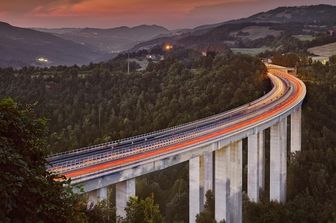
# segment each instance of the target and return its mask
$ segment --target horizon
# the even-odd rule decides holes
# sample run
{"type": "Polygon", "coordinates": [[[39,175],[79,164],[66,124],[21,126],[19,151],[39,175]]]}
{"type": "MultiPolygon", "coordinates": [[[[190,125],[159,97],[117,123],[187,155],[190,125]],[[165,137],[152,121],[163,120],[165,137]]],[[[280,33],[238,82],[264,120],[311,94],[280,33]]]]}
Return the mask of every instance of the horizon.
{"type": "Polygon", "coordinates": [[[177,0],[168,3],[166,8],[162,8],[162,0],[155,0],[141,0],[136,3],[132,0],[127,0],[124,5],[116,5],[105,0],[53,0],[46,3],[41,0],[33,0],[25,1],[29,4],[22,4],[18,7],[19,0],[15,0],[10,2],[4,2],[0,3],[0,20],[15,26],[27,28],[45,28],[49,29],[80,28],[113,28],[125,26],[130,28],[143,25],[155,25],[162,26],[170,30],[195,28],[199,26],[219,23],[246,17],[280,7],[304,6],[326,4],[336,6],[335,0],[321,0],[317,2],[312,0],[297,0],[293,1],[287,0],[281,2],[270,0],[212,0],[206,2],[202,0],[190,2],[189,0],[182,3],[177,0]],[[132,13],[141,9],[142,13],[137,15],[132,13]],[[92,3],[96,3],[96,8],[92,8],[92,3]],[[137,8],[140,4],[143,8],[137,8]],[[112,15],[110,14],[114,12],[118,12],[112,15]]]}

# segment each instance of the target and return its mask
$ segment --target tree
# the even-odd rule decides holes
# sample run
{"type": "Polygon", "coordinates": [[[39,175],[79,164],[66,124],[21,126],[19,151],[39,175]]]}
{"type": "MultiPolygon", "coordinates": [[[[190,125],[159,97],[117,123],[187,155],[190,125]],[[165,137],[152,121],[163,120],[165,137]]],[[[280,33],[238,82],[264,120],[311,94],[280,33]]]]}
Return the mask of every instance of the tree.
{"type": "Polygon", "coordinates": [[[86,210],[85,216],[86,214],[87,222],[89,223],[93,223],[97,222],[102,223],[115,223],[116,221],[116,212],[115,207],[113,207],[109,204],[113,202],[107,202],[109,201],[105,200],[100,202],[99,203],[94,205],[95,206],[88,210],[86,210]]]}
{"type": "Polygon", "coordinates": [[[300,62],[300,58],[297,54],[293,53],[290,53],[286,54],[282,54],[284,55],[279,54],[275,54],[272,59],[273,63],[279,65],[289,67],[294,67],[300,62]]]}
{"type": "Polygon", "coordinates": [[[336,55],[334,55],[329,58],[329,63],[332,65],[336,65],[336,55]]]}
{"type": "Polygon", "coordinates": [[[158,205],[154,203],[154,199],[151,197],[147,197],[146,199],[142,200],[137,197],[131,197],[127,203],[127,207],[125,208],[126,214],[126,218],[122,220],[122,222],[127,223],[161,223],[162,221],[162,217],[160,213],[159,207],[158,205]]]}
{"type": "MultiPolygon", "coordinates": [[[[204,210],[199,214],[196,217],[196,223],[216,223],[215,216],[215,204],[214,195],[212,191],[210,190],[206,192],[206,202],[204,206],[204,210]]],[[[225,223],[225,220],[221,220],[220,223],[225,223]]]]}
{"type": "Polygon", "coordinates": [[[82,210],[74,208],[79,206],[80,201],[78,197],[71,192],[70,182],[56,175],[49,173],[46,169],[45,151],[43,150],[45,133],[45,128],[46,120],[37,118],[29,106],[21,108],[11,99],[4,99],[0,101],[0,202],[0,218],[2,222],[81,222],[84,218],[82,210]]]}

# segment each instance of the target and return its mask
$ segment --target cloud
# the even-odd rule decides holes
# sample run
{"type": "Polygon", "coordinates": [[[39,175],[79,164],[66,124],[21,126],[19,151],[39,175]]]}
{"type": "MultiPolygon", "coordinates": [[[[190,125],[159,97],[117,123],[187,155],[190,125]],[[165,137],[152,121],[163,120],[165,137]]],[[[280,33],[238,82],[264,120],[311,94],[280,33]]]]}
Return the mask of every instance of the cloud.
{"type": "Polygon", "coordinates": [[[38,10],[42,11],[44,10],[47,12],[60,7],[70,7],[76,4],[86,1],[87,0],[8,0],[10,1],[4,0],[6,1],[0,1],[0,11],[5,12],[12,14],[24,14],[32,12],[38,10]]]}
{"type": "Polygon", "coordinates": [[[214,4],[201,5],[194,8],[188,12],[187,16],[194,18],[209,20],[216,20],[221,19],[222,21],[230,19],[239,18],[255,12],[256,8],[261,11],[261,6],[264,6],[260,0],[239,0],[237,1],[229,1],[224,3],[214,4]]]}
{"type": "MultiPolygon", "coordinates": [[[[139,12],[158,11],[184,11],[189,10],[198,5],[203,4],[207,1],[201,0],[169,0],[171,1],[163,0],[0,0],[0,11],[5,11],[16,14],[19,13],[27,13],[34,11],[49,13],[50,11],[62,9],[69,12],[72,10],[75,12],[83,12],[87,13],[102,12],[116,12],[135,11],[139,12]]],[[[207,3],[212,4],[226,2],[229,0],[208,0],[207,3]]]]}
{"type": "Polygon", "coordinates": [[[183,28],[226,21],[229,20],[249,16],[258,12],[269,10],[278,6],[290,5],[317,4],[324,3],[335,4],[335,0],[229,0],[130,0],[0,0],[0,20],[8,21],[14,25],[30,27],[33,26],[57,27],[61,26],[82,27],[90,26],[99,27],[110,27],[123,25],[156,24],[167,26],[169,28],[183,28]]]}

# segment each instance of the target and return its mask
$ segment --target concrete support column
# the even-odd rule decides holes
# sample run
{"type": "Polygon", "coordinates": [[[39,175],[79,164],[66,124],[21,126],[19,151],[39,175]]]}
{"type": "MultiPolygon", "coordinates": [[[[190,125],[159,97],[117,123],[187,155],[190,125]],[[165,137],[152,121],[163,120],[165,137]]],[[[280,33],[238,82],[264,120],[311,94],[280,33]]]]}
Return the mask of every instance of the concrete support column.
{"type": "Polygon", "coordinates": [[[100,188],[100,189],[88,192],[88,203],[87,208],[90,209],[94,207],[98,202],[105,200],[108,198],[108,189],[109,188],[105,187],[100,188]]]}
{"type": "Polygon", "coordinates": [[[92,191],[88,192],[88,198],[87,209],[89,210],[93,208],[98,202],[97,190],[92,191]]]}
{"type": "Polygon", "coordinates": [[[98,197],[99,201],[106,200],[108,199],[108,188],[106,187],[102,187],[104,188],[100,188],[98,191],[98,197]]]}
{"type": "Polygon", "coordinates": [[[207,191],[211,190],[212,192],[213,190],[213,152],[211,151],[206,151],[203,157],[204,159],[203,165],[204,169],[202,170],[204,177],[203,175],[204,181],[203,185],[204,187],[203,200],[203,204],[205,204],[206,198],[205,196],[207,191]]]}
{"type": "Polygon", "coordinates": [[[264,164],[265,160],[264,147],[264,137],[263,130],[262,132],[252,135],[248,137],[248,197],[249,197],[251,201],[258,202],[260,197],[260,191],[264,189],[264,171],[265,173],[264,164]]]}
{"type": "Polygon", "coordinates": [[[229,158],[230,152],[229,147],[224,147],[219,150],[215,151],[215,187],[215,219],[218,223],[219,222],[224,219],[227,223],[228,222],[229,216],[229,199],[230,191],[229,168],[229,158]]]}
{"type": "Polygon", "coordinates": [[[301,151],[301,112],[302,114],[301,107],[299,109],[291,114],[291,152],[293,153],[299,151],[301,151]]]}
{"type": "Polygon", "coordinates": [[[205,168],[206,170],[205,163],[205,159],[204,155],[203,155],[199,157],[200,164],[199,168],[199,187],[200,201],[199,199],[200,207],[200,211],[202,211],[204,207],[205,199],[204,200],[205,196],[205,168]]]}
{"type": "Polygon", "coordinates": [[[201,176],[200,165],[201,161],[200,157],[195,157],[189,160],[189,221],[190,223],[194,223],[196,220],[196,215],[200,213],[201,199],[201,191],[202,189],[200,183],[200,174],[201,176]]]}
{"type": "Polygon", "coordinates": [[[281,202],[285,202],[286,198],[286,188],[287,166],[287,125],[286,118],[278,123],[271,127],[270,151],[270,200],[281,202]]]}
{"type": "Polygon", "coordinates": [[[259,142],[259,163],[258,161],[259,169],[258,167],[259,173],[259,179],[258,181],[259,185],[259,189],[260,191],[264,191],[265,187],[265,136],[264,131],[262,131],[258,133],[259,139],[258,138],[259,142]]]}
{"type": "Polygon", "coordinates": [[[238,223],[242,222],[242,141],[237,141],[239,142],[231,143],[229,146],[215,152],[215,218],[218,222],[224,219],[228,223],[238,223]]]}
{"type": "Polygon", "coordinates": [[[131,180],[124,181],[116,184],[116,215],[120,217],[126,217],[126,215],[125,208],[130,197],[135,196],[135,179],[129,179],[131,180]]]}
{"type": "Polygon", "coordinates": [[[242,175],[243,177],[242,170],[243,163],[242,160],[242,141],[237,141],[239,142],[232,143],[230,147],[230,202],[230,209],[229,207],[230,215],[230,219],[229,223],[241,223],[242,221],[242,175]]]}

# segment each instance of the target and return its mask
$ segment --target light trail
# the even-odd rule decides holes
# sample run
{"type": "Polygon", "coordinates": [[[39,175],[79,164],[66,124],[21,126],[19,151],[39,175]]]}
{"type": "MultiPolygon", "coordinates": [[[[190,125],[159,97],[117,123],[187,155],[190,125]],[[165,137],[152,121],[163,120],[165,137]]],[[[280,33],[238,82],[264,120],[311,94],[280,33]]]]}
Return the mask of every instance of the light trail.
{"type": "Polygon", "coordinates": [[[269,77],[273,83],[273,87],[272,91],[262,98],[233,110],[216,115],[194,122],[183,125],[181,127],[164,130],[146,136],[136,137],[136,143],[129,142],[119,145],[109,146],[103,147],[99,145],[96,149],[84,150],[80,153],[68,154],[52,159],[49,170],[58,173],[63,174],[68,178],[77,178],[98,173],[156,157],[178,151],[182,151],[192,146],[206,142],[220,136],[226,136],[258,124],[278,115],[294,106],[305,95],[305,88],[303,83],[297,78],[278,68],[269,67],[269,77]]]}

